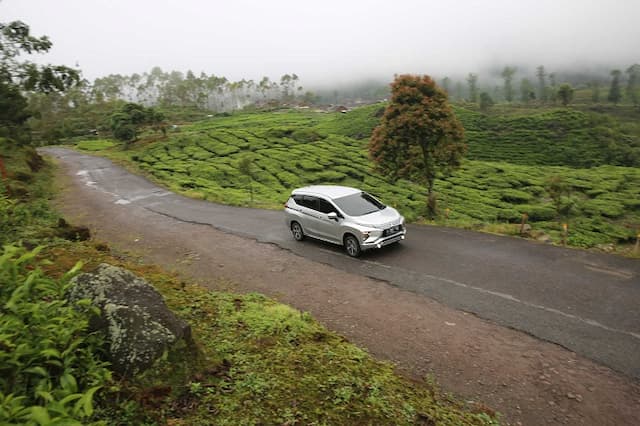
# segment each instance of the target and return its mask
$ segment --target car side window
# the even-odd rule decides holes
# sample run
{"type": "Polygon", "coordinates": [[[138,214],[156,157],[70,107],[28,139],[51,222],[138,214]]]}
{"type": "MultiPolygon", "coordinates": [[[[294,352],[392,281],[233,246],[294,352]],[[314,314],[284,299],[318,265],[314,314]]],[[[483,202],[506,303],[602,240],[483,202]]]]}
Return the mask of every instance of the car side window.
{"type": "Polygon", "coordinates": [[[319,210],[318,203],[319,199],[317,197],[311,196],[304,196],[304,206],[311,209],[318,211],[319,210]]]}
{"type": "Polygon", "coordinates": [[[337,214],[336,210],[332,204],[327,201],[323,199],[319,199],[319,204],[318,211],[327,214],[332,212],[336,212],[337,214]]]}
{"type": "Polygon", "coordinates": [[[296,203],[300,206],[308,208],[315,210],[318,210],[318,200],[316,197],[305,195],[294,195],[293,198],[296,203]]]}

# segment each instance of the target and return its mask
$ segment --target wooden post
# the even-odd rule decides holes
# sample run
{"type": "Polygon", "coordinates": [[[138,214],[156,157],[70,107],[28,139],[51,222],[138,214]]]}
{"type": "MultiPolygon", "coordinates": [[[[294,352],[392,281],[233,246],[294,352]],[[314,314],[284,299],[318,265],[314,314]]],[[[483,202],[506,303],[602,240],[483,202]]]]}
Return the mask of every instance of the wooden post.
{"type": "Polygon", "coordinates": [[[568,233],[568,225],[567,223],[563,223],[562,225],[563,229],[562,238],[562,245],[565,246],[566,246],[566,241],[568,233]]]}
{"type": "Polygon", "coordinates": [[[522,213],[522,216],[520,230],[520,235],[522,236],[524,233],[524,226],[526,223],[528,218],[528,214],[526,213],[522,213]]]}

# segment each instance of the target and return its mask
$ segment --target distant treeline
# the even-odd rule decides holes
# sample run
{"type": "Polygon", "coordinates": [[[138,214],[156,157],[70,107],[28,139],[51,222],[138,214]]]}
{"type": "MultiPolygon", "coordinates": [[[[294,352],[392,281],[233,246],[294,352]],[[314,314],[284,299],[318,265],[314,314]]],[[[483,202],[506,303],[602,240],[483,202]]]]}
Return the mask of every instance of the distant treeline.
{"type": "Polygon", "coordinates": [[[308,93],[304,93],[298,76],[294,73],[281,76],[279,81],[272,81],[266,76],[257,82],[252,80],[229,81],[227,78],[203,73],[196,75],[190,70],[186,74],[178,71],[165,72],[155,66],[151,71],[140,74],[125,75],[115,74],[96,79],[91,85],[87,85],[89,93],[95,102],[122,100],[148,106],[181,107],[190,107],[217,112],[227,112],[240,109],[252,104],[265,104],[271,101],[287,102],[295,99],[307,99],[313,96],[308,93]]]}
{"type": "MultiPolygon", "coordinates": [[[[107,117],[123,102],[131,102],[170,111],[168,118],[173,121],[189,120],[208,113],[225,113],[250,107],[278,107],[284,105],[354,106],[385,100],[389,95],[389,82],[370,80],[311,91],[303,89],[299,78],[295,73],[282,75],[277,82],[264,77],[259,81],[247,80],[231,81],[224,77],[200,73],[172,71],[168,73],[155,66],[150,72],[128,75],[109,75],[70,89],[65,93],[32,93],[28,95],[30,111],[35,112],[28,122],[36,140],[51,142],[62,138],[86,134],[91,129],[108,129],[107,117]]],[[[535,72],[508,66],[481,74],[470,73],[465,77],[437,77],[438,84],[448,92],[452,101],[485,109],[496,103],[529,105],[592,104],[622,104],[639,106],[640,102],[640,65],[634,64],[621,71],[617,69],[608,72],[548,72],[544,66],[537,67],[535,72]]]]}
{"type": "Polygon", "coordinates": [[[448,92],[454,101],[464,101],[474,103],[482,102],[482,95],[488,96],[493,102],[546,103],[567,103],[571,101],[573,93],[578,90],[582,92],[581,101],[598,103],[605,102],[616,104],[624,102],[638,106],[640,102],[640,64],[633,64],[623,70],[613,69],[608,74],[600,72],[548,72],[543,65],[538,66],[533,74],[520,73],[517,67],[505,66],[499,73],[495,70],[490,72],[485,76],[475,73],[470,73],[462,80],[454,80],[445,76],[440,81],[441,86],[448,92]]]}
{"type": "MultiPolygon", "coordinates": [[[[166,72],[155,66],[150,72],[128,75],[113,74],[95,80],[92,84],[86,83],[85,93],[94,102],[122,100],[149,106],[176,107],[190,107],[217,112],[228,112],[244,108],[250,105],[263,105],[271,103],[285,103],[337,105],[353,105],[386,99],[389,93],[388,82],[369,80],[339,87],[318,89],[313,92],[303,89],[299,78],[295,73],[282,75],[277,82],[264,77],[259,81],[247,80],[233,81],[212,74],[174,71],[166,72]]],[[[470,72],[464,77],[455,78],[444,76],[437,79],[438,83],[449,95],[453,102],[488,103],[501,102],[551,104],[572,102],[576,91],[580,91],[579,102],[640,104],[640,64],[633,64],[622,70],[614,69],[609,72],[597,71],[571,71],[553,72],[540,65],[533,71],[512,66],[492,69],[483,73],[470,72]]]]}
{"type": "MultiPolygon", "coordinates": [[[[463,76],[434,76],[437,80],[438,85],[446,91],[452,101],[481,104],[503,102],[526,104],[557,104],[574,102],[587,103],[624,103],[638,106],[640,102],[640,64],[634,64],[622,69],[578,70],[549,71],[542,64],[533,70],[529,67],[506,66],[502,68],[497,67],[481,72],[471,72],[463,76]]],[[[325,104],[343,104],[351,105],[384,99],[389,96],[389,82],[371,80],[331,89],[324,88],[315,91],[316,99],[325,104]]]]}

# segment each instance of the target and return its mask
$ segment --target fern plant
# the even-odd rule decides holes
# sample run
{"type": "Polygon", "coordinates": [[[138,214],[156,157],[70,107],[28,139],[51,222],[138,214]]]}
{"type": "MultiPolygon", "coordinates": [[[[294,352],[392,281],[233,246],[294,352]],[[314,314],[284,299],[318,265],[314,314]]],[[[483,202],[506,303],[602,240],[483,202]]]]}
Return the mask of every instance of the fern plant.
{"type": "Polygon", "coordinates": [[[101,336],[87,332],[89,314],[94,312],[87,299],[72,305],[64,297],[70,278],[81,268],[80,263],[59,280],[48,278],[38,266],[37,256],[41,248],[29,251],[13,246],[5,246],[0,257],[0,424],[35,424],[39,425],[60,424],[89,424],[93,413],[93,398],[112,377],[107,364],[98,358],[103,341],[101,336]]]}

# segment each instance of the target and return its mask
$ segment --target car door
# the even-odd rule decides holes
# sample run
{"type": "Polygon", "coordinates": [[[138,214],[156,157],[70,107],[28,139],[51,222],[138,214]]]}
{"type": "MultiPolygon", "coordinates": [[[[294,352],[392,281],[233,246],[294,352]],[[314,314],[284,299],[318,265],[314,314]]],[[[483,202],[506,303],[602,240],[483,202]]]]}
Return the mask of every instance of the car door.
{"type": "Polygon", "coordinates": [[[318,205],[317,209],[319,214],[317,226],[319,235],[324,239],[341,244],[340,219],[339,217],[338,220],[328,218],[329,213],[335,213],[341,216],[333,204],[327,200],[318,197],[318,205]]]}
{"type": "Polygon", "coordinates": [[[299,207],[300,217],[301,222],[304,232],[308,235],[318,237],[320,236],[318,228],[319,218],[318,205],[318,201],[317,197],[306,195],[296,195],[294,199],[299,207]]]}

